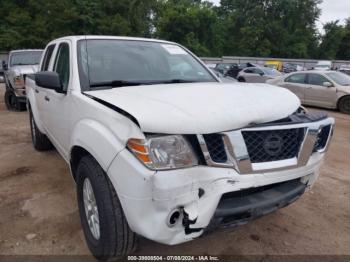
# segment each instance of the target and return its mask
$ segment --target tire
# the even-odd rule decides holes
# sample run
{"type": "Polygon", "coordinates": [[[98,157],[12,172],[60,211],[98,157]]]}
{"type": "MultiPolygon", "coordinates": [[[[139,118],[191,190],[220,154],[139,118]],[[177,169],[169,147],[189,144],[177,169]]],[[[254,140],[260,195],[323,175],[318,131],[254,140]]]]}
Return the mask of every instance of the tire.
{"type": "Polygon", "coordinates": [[[26,103],[22,103],[18,101],[18,99],[15,94],[11,89],[6,89],[4,97],[5,103],[7,110],[12,111],[25,111],[26,109],[26,103]]]}
{"type": "Polygon", "coordinates": [[[341,98],[339,102],[338,103],[338,107],[339,111],[346,114],[350,114],[350,96],[346,96],[342,98],[341,98]]]}
{"type": "Polygon", "coordinates": [[[4,97],[4,99],[7,110],[12,111],[18,111],[19,105],[18,100],[16,96],[12,90],[10,89],[6,89],[4,97]]]}
{"type": "Polygon", "coordinates": [[[38,151],[46,151],[52,149],[53,147],[52,143],[50,141],[45,134],[41,133],[36,124],[32,113],[30,110],[29,117],[30,121],[30,125],[32,141],[34,148],[38,151]]]}
{"type": "Polygon", "coordinates": [[[243,77],[239,77],[238,80],[238,82],[246,82],[244,78],[243,77]]]}
{"type": "Polygon", "coordinates": [[[18,111],[26,111],[27,110],[26,103],[20,102],[18,104],[18,111]]]}
{"type": "Polygon", "coordinates": [[[115,190],[109,179],[103,170],[94,158],[90,156],[87,156],[82,158],[78,165],[76,174],[77,178],[77,194],[78,204],[81,221],[82,226],[87,244],[91,252],[96,258],[105,260],[112,257],[122,257],[132,253],[136,250],[137,244],[137,236],[129,227],[119,200],[115,190]],[[85,193],[85,201],[92,205],[87,208],[97,221],[98,226],[90,228],[84,201],[84,187],[90,183],[90,190],[85,190],[87,192],[93,192],[92,197],[86,197],[85,193]]]}

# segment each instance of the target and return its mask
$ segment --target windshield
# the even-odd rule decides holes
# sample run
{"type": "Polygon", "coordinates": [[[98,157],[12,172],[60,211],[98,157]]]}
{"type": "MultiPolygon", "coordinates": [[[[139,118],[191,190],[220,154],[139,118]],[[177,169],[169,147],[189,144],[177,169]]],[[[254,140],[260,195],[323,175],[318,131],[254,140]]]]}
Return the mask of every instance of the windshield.
{"type": "Polygon", "coordinates": [[[266,75],[275,76],[280,76],[281,74],[279,71],[273,68],[263,67],[265,68],[261,68],[264,72],[266,75]]]}
{"type": "Polygon", "coordinates": [[[34,65],[39,64],[41,59],[42,51],[23,51],[19,52],[15,52],[11,54],[10,59],[10,66],[25,65],[34,65]]]}
{"type": "Polygon", "coordinates": [[[330,68],[330,66],[328,65],[316,65],[317,68],[330,68]]]}
{"type": "Polygon", "coordinates": [[[326,75],[339,85],[346,86],[350,86],[350,77],[347,75],[343,73],[337,72],[333,72],[329,73],[326,73],[326,75]]]}
{"type": "Polygon", "coordinates": [[[217,81],[209,72],[207,68],[202,65],[190,54],[178,45],[155,42],[128,40],[116,40],[95,39],[91,40],[83,40],[79,41],[78,46],[79,72],[83,90],[88,90],[92,87],[111,87],[128,85],[189,82],[213,82],[217,81]]]}

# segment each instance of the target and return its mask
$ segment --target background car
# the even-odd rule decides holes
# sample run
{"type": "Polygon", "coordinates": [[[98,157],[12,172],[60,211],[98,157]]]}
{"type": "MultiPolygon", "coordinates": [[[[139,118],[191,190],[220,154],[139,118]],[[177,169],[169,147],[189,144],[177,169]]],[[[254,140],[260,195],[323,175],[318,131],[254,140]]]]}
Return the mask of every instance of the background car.
{"type": "Polygon", "coordinates": [[[215,66],[214,70],[224,75],[229,70],[234,66],[238,66],[238,64],[236,63],[219,63],[215,66]]]}
{"type": "Polygon", "coordinates": [[[283,72],[286,73],[291,73],[293,72],[307,70],[304,67],[298,64],[290,63],[285,63],[283,66],[283,72]]]}
{"type": "Polygon", "coordinates": [[[332,61],[318,61],[314,68],[312,69],[317,70],[331,70],[332,66],[332,61]]]}
{"type": "Polygon", "coordinates": [[[266,67],[278,70],[279,71],[283,71],[283,63],[282,61],[272,60],[273,61],[268,61],[265,63],[265,67],[266,67]]]}
{"type": "Polygon", "coordinates": [[[350,65],[342,65],[341,67],[340,65],[339,72],[341,72],[345,74],[350,75],[350,65]]]}
{"type": "Polygon", "coordinates": [[[227,83],[237,82],[237,80],[236,79],[231,77],[227,75],[224,75],[212,69],[210,69],[222,82],[227,83]]]}
{"type": "Polygon", "coordinates": [[[350,78],[348,75],[335,71],[303,71],[299,72],[288,74],[273,80],[268,80],[267,83],[279,86],[286,88],[296,94],[304,105],[308,105],[321,107],[334,109],[338,109],[344,113],[350,114],[350,78]]]}
{"type": "Polygon", "coordinates": [[[275,69],[273,69],[265,67],[248,67],[250,68],[246,68],[239,72],[237,79],[239,82],[260,83],[265,83],[267,80],[276,78],[277,77],[281,76],[281,73],[275,69]]]}
{"type": "Polygon", "coordinates": [[[233,66],[227,71],[225,75],[230,77],[236,79],[240,71],[248,67],[252,67],[256,66],[250,63],[244,63],[242,64],[238,64],[233,66]]]}

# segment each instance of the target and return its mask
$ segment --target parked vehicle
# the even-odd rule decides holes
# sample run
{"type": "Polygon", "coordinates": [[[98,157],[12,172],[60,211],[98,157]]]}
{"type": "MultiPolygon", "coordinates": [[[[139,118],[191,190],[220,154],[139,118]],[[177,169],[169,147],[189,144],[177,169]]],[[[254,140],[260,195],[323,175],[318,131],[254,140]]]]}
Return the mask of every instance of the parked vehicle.
{"type": "Polygon", "coordinates": [[[303,71],[307,69],[302,66],[297,64],[289,63],[285,63],[283,66],[283,72],[286,73],[290,73],[298,71],[303,71]]]}
{"type": "Polygon", "coordinates": [[[225,75],[235,79],[237,79],[238,73],[242,70],[248,67],[255,67],[255,65],[251,63],[242,63],[244,64],[240,64],[234,65],[227,71],[225,75]]]}
{"type": "Polygon", "coordinates": [[[231,77],[227,75],[226,76],[212,69],[210,69],[221,81],[221,82],[225,83],[236,82],[238,81],[236,79],[231,77]]]}
{"type": "Polygon", "coordinates": [[[9,63],[3,63],[3,67],[5,71],[5,78],[6,90],[4,99],[6,106],[8,110],[12,110],[21,111],[26,109],[26,92],[24,84],[24,80],[27,74],[35,73],[38,69],[38,65],[40,61],[41,55],[43,50],[14,50],[9,53],[9,63]]]}
{"type": "Polygon", "coordinates": [[[214,70],[224,75],[226,74],[228,70],[229,70],[233,67],[239,65],[236,63],[219,63],[215,66],[214,70]]]}
{"type": "Polygon", "coordinates": [[[331,70],[332,66],[332,61],[318,61],[314,68],[312,69],[317,70],[331,70]]]}
{"type": "Polygon", "coordinates": [[[239,72],[237,79],[239,82],[260,83],[265,83],[267,80],[276,78],[277,77],[281,76],[280,72],[274,69],[263,67],[249,67],[239,72]]]}
{"type": "Polygon", "coordinates": [[[96,257],[106,259],[110,256],[130,254],[135,248],[137,235],[162,243],[172,245],[189,241],[218,227],[236,226],[285,206],[299,198],[317,179],[320,166],[331,137],[334,120],[323,114],[310,114],[301,108],[299,99],[287,90],[263,84],[224,84],[195,56],[186,49],[175,43],[151,39],[102,36],[71,36],[54,40],[47,45],[40,67],[41,71],[26,78],[26,83],[33,146],[38,150],[49,150],[53,144],[68,164],[77,187],[77,197],[81,221],[88,247],[96,257]],[[188,64],[187,68],[178,65],[184,63],[188,64]]]}
{"type": "Polygon", "coordinates": [[[206,64],[206,66],[210,69],[214,70],[217,65],[218,64],[209,63],[211,64],[206,64]]]}
{"type": "Polygon", "coordinates": [[[280,61],[275,60],[277,61],[272,60],[274,61],[268,61],[265,63],[265,67],[267,67],[277,70],[281,72],[283,71],[283,63],[284,62],[280,61]]]}
{"type": "Polygon", "coordinates": [[[277,79],[267,81],[267,83],[284,87],[296,94],[303,104],[333,109],[337,109],[344,113],[350,114],[350,77],[342,73],[335,71],[304,71],[290,74],[277,79]]]}
{"type": "Polygon", "coordinates": [[[350,75],[350,65],[342,65],[341,67],[340,65],[339,72],[341,72],[345,74],[350,75]]]}

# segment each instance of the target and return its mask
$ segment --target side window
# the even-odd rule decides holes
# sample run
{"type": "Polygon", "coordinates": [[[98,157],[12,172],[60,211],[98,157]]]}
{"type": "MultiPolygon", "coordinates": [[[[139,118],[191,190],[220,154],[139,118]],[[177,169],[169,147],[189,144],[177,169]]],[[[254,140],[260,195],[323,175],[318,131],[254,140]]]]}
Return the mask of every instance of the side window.
{"type": "Polygon", "coordinates": [[[254,74],[263,74],[263,71],[257,68],[254,68],[253,71],[254,74]]]}
{"type": "Polygon", "coordinates": [[[305,84],[305,80],[306,74],[294,74],[285,79],[285,82],[296,83],[301,84],[305,84]]]}
{"type": "Polygon", "coordinates": [[[59,75],[63,85],[63,89],[66,91],[68,87],[69,80],[70,74],[70,68],[69,49],[69,45],[66,43],[61,43],[59,46],[56,57],[55,61],[54,70],[59,75]]]}
{"type": "Polygon", "coordinates": [[[323,76],[318,74],[309,74],[308,77],[308,82],[310,85],[314,85],[323,86],[324,81],[325,82],[329,82],[330,81],[323,76]]]}
{"type": "Polygon", "coordinates": [[[254,73],[253,69],[245,69],[244,72],[250,74],[254,73]]]}
{"type": "Polygon", "coordinates": [[[47,50],[46,50],[45,54],[41,68],[41,71],[47,71],[49,66],[50,61],[55,47],[55,44],[48,46],[47,50]]]}

